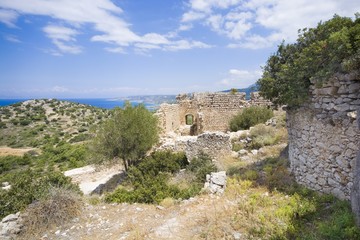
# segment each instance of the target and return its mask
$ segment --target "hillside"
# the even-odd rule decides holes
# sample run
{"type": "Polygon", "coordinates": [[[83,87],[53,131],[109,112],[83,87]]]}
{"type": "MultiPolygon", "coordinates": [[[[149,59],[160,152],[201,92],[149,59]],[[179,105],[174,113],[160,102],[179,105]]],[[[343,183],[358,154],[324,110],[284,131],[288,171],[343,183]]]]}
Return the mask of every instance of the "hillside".
{"type": "Polygon", "coordinates": [[[104,109],[97,108],[86,105],[53,99],[30,100],[4,107],[0,107],[0,146],[21,147],[40,147],[51,141],[58,142],[61,140],[72,143],[87,140],[89,137],[89,129],[103,120],[109,115],[109,111],[104,109]]]}

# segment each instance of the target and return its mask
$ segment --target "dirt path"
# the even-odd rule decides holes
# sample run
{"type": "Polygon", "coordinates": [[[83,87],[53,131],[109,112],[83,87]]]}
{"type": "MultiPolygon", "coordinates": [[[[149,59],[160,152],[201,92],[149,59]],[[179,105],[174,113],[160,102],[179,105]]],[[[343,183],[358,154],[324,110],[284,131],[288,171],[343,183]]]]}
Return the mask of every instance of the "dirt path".
{"type": "Polygon", "coordinates": [[[0,156],[22,156],[26,153],[27,153],[32,150],[36,151],[39,149],[33,148],[10,148],[12,147],[1,146],[0,149],[0,156]]]}
{"type": "Polygon", "coordinates": [[[74,169],[64,172],[64,175],[71,177],[73,182],[79,185],[80,189],[85,195],[89,195],[93,191],[101,184],[105,184],[109,180],[115,175],[123,171],[123,167],[121,164],[117,164],[110,167],[106,168],[99,169],[92,165],[87,166],[80,168],[74,169]]]}
{"type": "MultiPolygon", "coordinates": [[[[86,205],[81,217],[66,225],[52,230],[44,235],[44,239],[102,239],[106,240],[133,239],[152,239],[161,240],[170,239],[174,240],[193,239],[199,239],[205,237],[208,231],[212,231],[211,227],[218,215],[229,212],[236,204],[223,197],[212,195],[203,195],[187,200],[167,208],[152,205],[138,204],[102,204],[94,206],[90,205],[86,205]]],[[[233,234],[231,229],[228,229],[229,237],[233,234]]]]}

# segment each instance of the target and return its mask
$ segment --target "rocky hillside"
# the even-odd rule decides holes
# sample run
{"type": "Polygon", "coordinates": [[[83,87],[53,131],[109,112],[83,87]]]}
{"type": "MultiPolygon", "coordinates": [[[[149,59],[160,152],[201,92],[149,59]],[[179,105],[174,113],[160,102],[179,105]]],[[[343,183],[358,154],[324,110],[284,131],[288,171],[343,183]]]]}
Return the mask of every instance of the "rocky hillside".
{"type": "Polygon", "coordinates": [[[71,143],[83,141],[89,139],[89,129],[103,120],[111,113],[107,110],[80,104],[52,99],[37,99],[35,100],[30,100],[4,107],[0,107],[0,146],[23,147],[39,147],[51,141],[57,142],[61,140],[67,141],[71,143]]]}

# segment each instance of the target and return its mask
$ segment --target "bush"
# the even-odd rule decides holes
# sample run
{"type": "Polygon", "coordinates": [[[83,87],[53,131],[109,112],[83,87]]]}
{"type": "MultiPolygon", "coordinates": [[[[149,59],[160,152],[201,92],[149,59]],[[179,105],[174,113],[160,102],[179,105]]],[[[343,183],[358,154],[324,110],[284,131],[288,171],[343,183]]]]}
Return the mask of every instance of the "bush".
{"type": "Polygon", "coordinates": [[[274,116],[273,111],[266,107],[252,106],[247,108],[246,108],[241,112],[232,118],[230,122],[230,130],[233,131],[237,131],[243,129],[248,129],[253,126],[260,123],[265,123],[266,121],[274,116]]]}
{"type": "Polygon", "coordinates": [[[65,177],[62,173],[58,172],[50,172],[48,173],[36,172],[32,170],[25,170],[27,171],[16,172],[11,175],[6,179],[12,187],[7,191],[0,189],[0,219],[7,215],[13,213],[23,210],[30,204],[43,198],[47,194],[49,190],[52,186],[65,188],[80,192],[79,187],[71,183],[71,179],[69,177],[65,177]]]}
{"type": "Polygon", "coordinates": [[[31,122],[31,120],[25,119],[24,120],[20,120],[20,125],[25,126],[29,125],[31,122]]]}
{"type": "Polygon", "coordinates": [[[190,163],[187,167],[187,170],[195,174],[196,178],[196,182],[202,184],[205,182],[206,178],[206,174],[217,171],[217,169],[211,158],[207,155],[203,153],[202,153],[196,158],[192,159],[190,163]]]}
{"type": "Polygon", "coordinates": [[[189,165],[183,153],[172,153],[167,151],[165,152],[157,152],[145,159],[136,166],[132,166],[128,171],[128,175],[126,181],[127,185],[118,187],[114,192],[105,196],[105,201],[110,202],[127,202],[132,203],[136,202],[143,203],[156,203],[158,204],[166,198],[179,199],[186,199],[198,193],[201,189],[205,179],[206,174],[216,170],[216,167],[212,164],[211,159],[204,155],[194,159],[193,159],[189,165]],[[193,182],[185,188],[182,188],[174,184],[169,184],[169,180],[172,175],[186,166],[187,164],[186,170],[195,175],[193,182]]]}
{"type": "Polygon", "coordinates": [[[66,223],[70,220],[80,215],[81,209],[83,203],[81,198],[79,194],[73,191],[63,188],[51,187],[48,192],[46,196],[28,206],[25,212],[23,221],[24,227],[24,231],[22,234],[26,236],[27,238],[31,236],[35,236],[39,234],[53,226],[60,226],[66,223]]]}
{"type": "Polygon", "coordinates": [[[286,130],[284,130],[276,129],[270,126],[267,126],[263,124],[259,124],[250,130],[250,135],[249,135],[252,140],[250,143],[249,148],[252,149],[258,149],[265,146],[268,146],[277,144],[282,141],[285,141],[287,137],[287,133],[286,130]]]}

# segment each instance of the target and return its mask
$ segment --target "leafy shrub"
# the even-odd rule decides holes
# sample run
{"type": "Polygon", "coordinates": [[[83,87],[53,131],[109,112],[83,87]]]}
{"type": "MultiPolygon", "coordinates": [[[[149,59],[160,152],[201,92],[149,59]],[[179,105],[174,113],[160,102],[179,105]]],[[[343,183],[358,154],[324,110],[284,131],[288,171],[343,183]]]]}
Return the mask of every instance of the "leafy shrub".
{"type": "Polygon", "coordinates": [[[276,129],[270,126],[267,126],[263,124],[259,124],[254,127],[250,130],[250,135],[249,135],[252,140],[249,147],[252,149],[258,149],[265,146],[273,145],[277,144],[282,141],[285,141],[287,137],[287,134],[285,129],[281,130],[282,129],[276,129]]]}
{"type": "Polygon", "coordinates": [[[58,172],[50,172],[46,173],[40,172],[36,172],[32,170],[27,170],[25,171],[17,172],[8,177],[7,179],[12,187],[8,190],[0,190],[0,218],[12,213],[24,210],[27,206],[35,201],[42,199],[48,192],[50,187],[52,186],[65,188],[80,192],[79,187],[71,183],[71,178],[65,177],[62,173],[58,172]]]}
{"type": "Polygon", "coordinates": [[[198,159],[193,159],[189,165],[184,154],[182,153],[172,153],[168,151],[163,152],[156,152],[149,157],[140,162],[139,164],[130,168],[127,173],[128,175],[126,181],[127,185],[118,187],[114,192],[105,196],[105,201],[110,202],[125,202],[156,203],[160,204],[165,198],[180,199],[178,198],[186,199],[196,194],[200,191],[205,179],[206,174],[216,169],[209,158],[206,156],[202,156],[198,159]],[[169,180],[172,174],[175,173],[186,166],[187,170],[196,176],[193,183],[185,189],[173,184],[169,184],[169,180]]]}
{"type": "Polygon", "coordinates": [[[20,120],[20,125],[25,126],[29,125],[31,122],[31,120],[27,119],[22,119],[24,120],[20,120]]]}
{"type": "Polygon", "coordinates": [[[246,108],[241,112],[232,118],[230,122],[230,130],[233,131],[237,131],[243,129],[248,129],[253,126],[260,123],[264,123],[269,119],[274,116],[272,110],[266,107],[252,106],[247,108],[246,108]]]}
{"type": "Polygon", "coordinates": [[[22,156],[4,156],[0,157],[0,174],[1,174],[8,171],[19,168],[20,166],[29,165],[31,161],[31,159],[29,155],[26,155],[22,156]]]}
{"type": "Polygon", "coordinates": [[[217,169],[211,158],[207,155],[203,153],[202,153],[196,158],[192,159],[190,163],[187,167],[186,169],[191,172],[195,174],[196,178],[196,181],[201,184],[205,183],[206,178],[206,174],[217,171],[217,169]]]}
{"type": "Polygon", "coordinates": [[[0,119],[0,130],[2,128],[6,128],[7,127],[5,122],[2,122],[0,119]]]}

